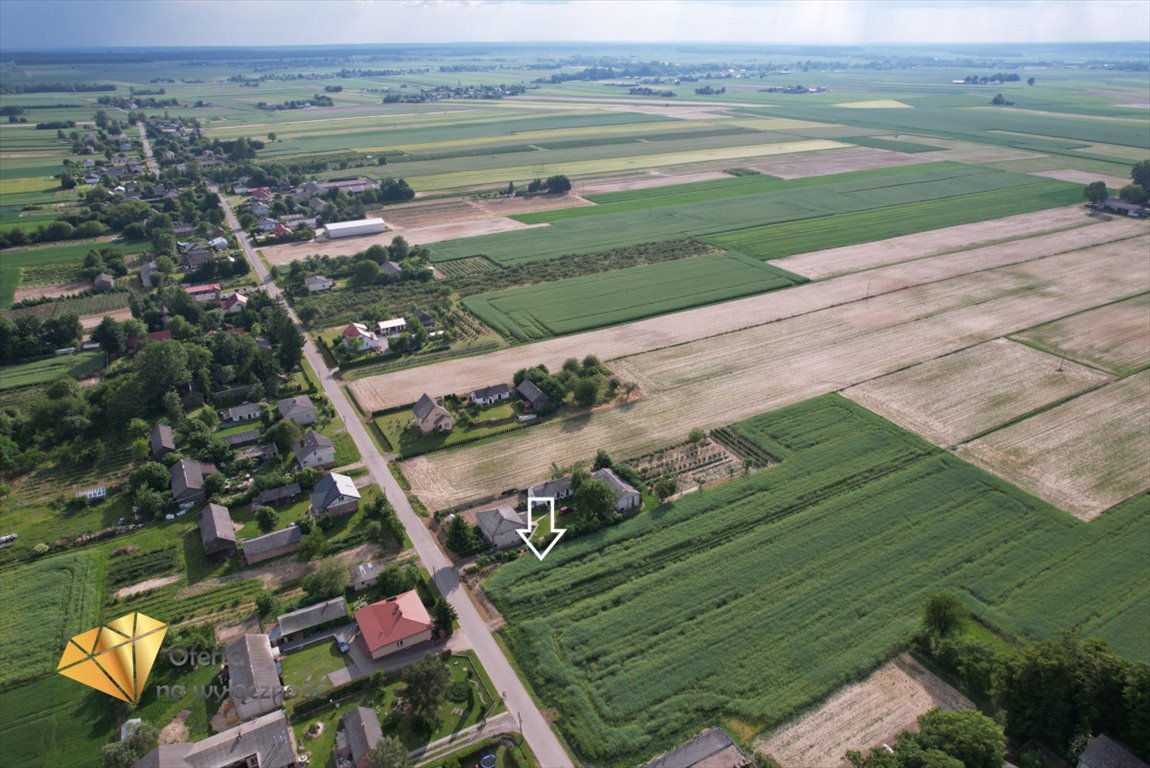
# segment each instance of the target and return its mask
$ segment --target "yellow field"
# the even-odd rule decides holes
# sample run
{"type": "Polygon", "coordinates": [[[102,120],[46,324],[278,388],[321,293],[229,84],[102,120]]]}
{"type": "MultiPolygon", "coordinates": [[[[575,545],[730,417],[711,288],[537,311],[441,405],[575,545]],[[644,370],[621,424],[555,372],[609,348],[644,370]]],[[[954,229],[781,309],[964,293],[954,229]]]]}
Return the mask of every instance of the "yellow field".
{"type": "Polygon", "coordinates": [[[49,191],[59,187],[59,181],[49,176],[42,177],[26,177],[0,180],[0,195],[33,192],[49,191]]]}

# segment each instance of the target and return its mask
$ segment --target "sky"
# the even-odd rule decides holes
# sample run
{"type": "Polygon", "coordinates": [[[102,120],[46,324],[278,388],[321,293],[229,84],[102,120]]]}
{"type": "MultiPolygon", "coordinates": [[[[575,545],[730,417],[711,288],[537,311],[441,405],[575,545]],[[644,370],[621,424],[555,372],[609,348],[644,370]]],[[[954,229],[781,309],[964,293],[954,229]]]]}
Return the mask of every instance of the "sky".
{"type": "Polygon", "coordinates": [[[209,46],[485,42],[725,42],[817,44],[1000,42],[1150,41],[1150,0],[0,0],[0,50],[133,46],[209,46]]]}

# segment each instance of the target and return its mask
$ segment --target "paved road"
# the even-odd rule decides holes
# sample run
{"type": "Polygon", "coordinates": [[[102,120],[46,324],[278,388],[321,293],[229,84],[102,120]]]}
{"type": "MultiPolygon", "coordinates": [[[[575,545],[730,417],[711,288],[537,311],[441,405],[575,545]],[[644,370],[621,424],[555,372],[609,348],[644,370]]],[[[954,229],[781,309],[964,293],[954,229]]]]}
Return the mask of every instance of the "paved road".
{"type": "Polygon", "coordinates": [[[137,123],[140,138],[144,151],[146,164],[150,172],[154,177],[158,178],[160,176],[158,167],[155,161],[153,151],[149,141],[143,121],[137,123]]]}
{"type": "MultiPolygon", "coordinates": [[[[312,341],[306,339],[303,354],[317,374],[325,393],[343,420],[374,479],[383,489],[394,506],[417,553],[438,588],[457,612],[459,623],[471,646],[512,714],[521,719],[524,738],[544,768],[566,768],[574,764],[542,715],[489,630],[484,620],[461,584],[451,562],[413,509],[366,430],[357,412],[312,341]]],[[[255,253],[228,203],[221,195],[228,225],[242,246],[262,285],[274,297],[280,297],[280,291],[255,253]]],[[[288,311],[298,325],[299,321],[289,306],[288,311]]]]}

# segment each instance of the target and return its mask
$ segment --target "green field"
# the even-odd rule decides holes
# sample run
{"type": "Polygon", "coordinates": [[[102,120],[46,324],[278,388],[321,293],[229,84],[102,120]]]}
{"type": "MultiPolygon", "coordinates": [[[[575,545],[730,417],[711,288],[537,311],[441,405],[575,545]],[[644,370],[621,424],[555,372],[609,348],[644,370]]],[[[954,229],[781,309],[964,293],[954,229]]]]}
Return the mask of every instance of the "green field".
{"type": "Polygon", "coordinates": [[[77,379],[101,369],[104,364],[104,354],[99,352],[82,352],[74,355],[51,358],[32,362],[0,367],[0,391],[20,387],[46,383],[62,376],[71,376],[77,379]]]}
{"type": "Polygon", "coordinates": [[[148,241],[130,243],[116,242],[106,239],[60,244],[47,245],[24,248],[11,248],[0,251],[0,309],[6,309],[12,304],[14,293],[19,286],[21,267],[73,263],[78,267],[89,250],[109,247],[114,248],[125,254],[141,253],[150,249],[151,245],[148,241]]]}
{"type": "Polygon", "coordinates": [[[1150,557],[1150,516],[1145,495],[1086,525],[896,427],[837,395],[827,395],[742,422],[735,429],[781,460],[780,464],[664,506],[631,521],[560,545],[542,565],[530,557],[503,566],[486,582],[487,589],[508,621],[505,638],[543,705],[559,710],[558,728],[587,765],[633,765],[707,725],[723,721],[746,733],[775,725],[885,661],[916,630],[924,597],[943,588],[957,592],[976,615],[1001,631],[1045,639],[1076,625],[1086,637],[1101,637],[1132,660],[1149,661],[1150,591],[1145,573],[1150,557]]]}
{"type": "Polygon", "coordinates": [[[592,329],[791,286],[805,280],[756,260],[737,254],[721,253],[611,271],[547,283],[469,296],[462,302],[470,311],[501,334],[521,340],[529,340],[592,329]]]}

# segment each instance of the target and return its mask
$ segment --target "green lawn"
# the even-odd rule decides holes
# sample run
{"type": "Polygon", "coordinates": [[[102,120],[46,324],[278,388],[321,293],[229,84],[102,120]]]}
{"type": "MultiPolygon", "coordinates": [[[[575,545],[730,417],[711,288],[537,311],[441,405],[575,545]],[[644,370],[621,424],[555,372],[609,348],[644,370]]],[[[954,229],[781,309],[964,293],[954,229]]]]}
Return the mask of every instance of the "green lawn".
{"type": "Polygon", "coordinates": [[[116,731],[120,702],[60,675],[51,674],[33,682],[14,688],[0,688],[0,740],[3,744],[3,763],[14,767],[65,768],[100,765],[99,751],[103,745],[118,738],[116,731]]]}
{"type": "Polygon", "coordinates": [[[1100,637],[1134,661],[1150,660],[1145,640],[1150,631],[1150,496],[1143,495],[1087,525],[948,454],[836,395],[828,395],[741,422],[735,429],[781,460],[780,464],[676,501],[629,521],[557,547],[543,564],[527,557],[498,568],[485,585],[508,621],[504,636],[542,703],[559,711],[558,727],[581,760],[606,765],[635,765],[709,723],[726,722],[745,732],[763,730],[818,702],[835,689],[866,674],[902,646],[918,625],[923,599],[942,588],[958,593],[978,618],[999,632],[1046,639],[1076,626],[1086,637],[1100,637]]]}
{"type": "MultiPolygon", "coordinates": [[[[350,656],[340,652],[335,640],[327,640],[283,655],[282,665],[283,669],[282,680],[285,685],[294,686],[299,690],[330,688],[332,683],[325,676],[330,672],[341,669],[351,663],[350,656]]],[[[289,709],[301,699],[295,698],[288,702],[289,709]]]]}
{"type": "Polygon", "coordinates": [[[5,309],[11,306],[14,294],[19,285],[21,268],[27,266],[40,266],[52,264],[73,263],[80,264],[83,258],[90,250],[109,247],[114,248],[125,254],[133,254],[148,251],[151,247],[150,240],[131,243],[113,242],[110,238],[69,243],[40,245],[23,248],[8,248],[0,251],[0,309],[5,309]]]}
{"type": "Polygon", "coordinates": [[[74,355],[55,357],[43,360],[0,367],[0,391],[20,387],[48,383],[62,376],[70,376],[74,378],[81,378],[101,370],[105,363],[105,355],[100,352],[81,352],[74,355]]]}
{"type": "Polygon", "coordinates": [[[513,420],[514,408],[509,402],[482,411],[473,426],[461,426],[457,417],[455,430],[448,433],[435,432],[422,435],[414,425],[411,410],[406,409],[382,414],[374,418],[374,423],[389,444],[389,448],[401,458],[407,458],[501,434],[525,427],[535,422],[520,423],[513,420]]]}

